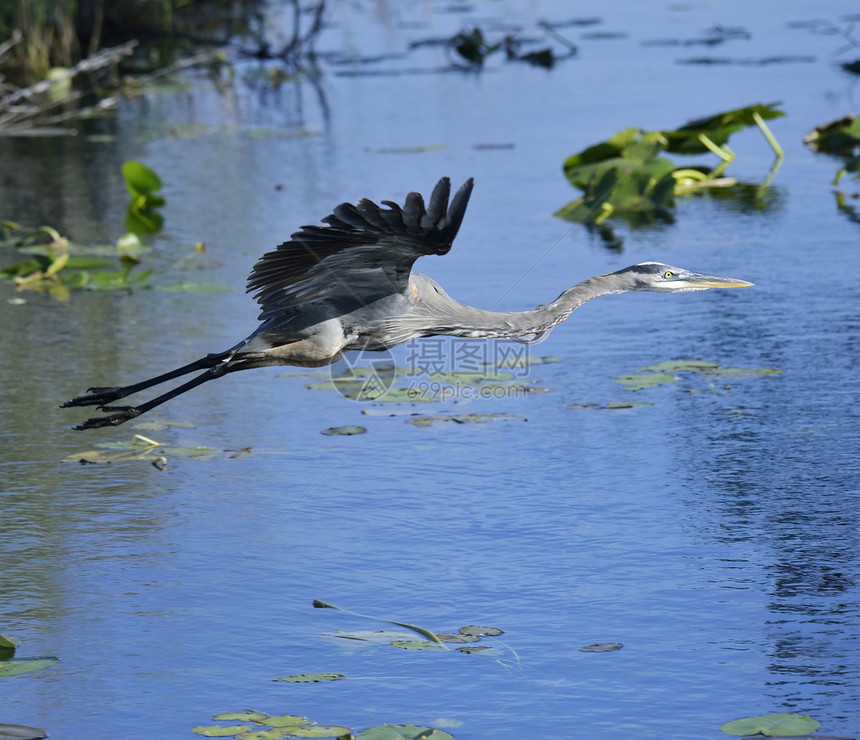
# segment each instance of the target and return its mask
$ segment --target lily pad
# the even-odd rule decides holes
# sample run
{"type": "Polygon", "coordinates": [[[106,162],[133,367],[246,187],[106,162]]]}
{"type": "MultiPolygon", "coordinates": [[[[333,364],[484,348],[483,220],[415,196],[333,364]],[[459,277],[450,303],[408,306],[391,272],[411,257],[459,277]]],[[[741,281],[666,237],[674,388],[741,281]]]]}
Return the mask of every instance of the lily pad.
{"type": "Polygon", "coordinates": [[[58,662],[58,658],[49,657],[43,658],[14,658],[7,660],[0,660],[0,677],[9,676],[14,676],[32,672],[44,669],[58,662]]]}
{"type": "Polygon", "coordinates": [[[455,649],[458,651],[466,654],[470,654],[493,650],[491,646],[486,645],[473,645],[468,646],[462,646],[455,649]]]}
{"type": "Polygon", "coordinates": [[[207,737],[229,737],[239,735],[251,729],[250,725],[236,725],[230,726],[212,725],[210,726],[196,726],[191,728],[191,732],[207,737]]]}
{"type": "Polygon", "coordinates": [[[724,724],[719,728],[724,733],[737,736],[761,734],[768,736],[795,736],[804,735],[814,731],[820,727],[820,723],[807,715],[802,715],[795,713],[781,712],[737,719],[724,724]]]}
{"type": "Polygon", "coordinates": [[[446,732],[435,728],[407,725],[384,724],[360,731],[355,738],[359,740],[453,740],[453,736],[446,732]]]}
{"type": "Polygon", "coordinates": [[[289,727],[285,728],[274,728],[257,730],[255,728],[237,735],[238,740],[282,740],[293,736],[293,732],[299,728],[294,727],[289,727]]]}
{"type": "Polygon", "coordinates": [[[408,422],[416,426],[425,427],[440,423],[454,423],[458,424],[479,423],[485,423],[496,420],[518,418],[514,415],[503,413],[469,413],[471,414],[447,415],[437,415],[433,416],[421,415],[417,415],[408,419],[408,422]]]}
{"type": "Polygon", "coordinates": [[[632,374],[618,375],[613,378],[615,382],[621,384],[625,390],[636,391],[678,381],[679,379],[674,375],[667,373],[642,373],[638,374],[632,374]]]}
{"type": "Polygon", "coordinates": [[[606,643],[598,643],[582,646],[579,650],[583,652],[597,653],[610,652],[619,650],[623,647],[622,643],[614,642],[608,642],[606,643]]]}
{"type": "Polygon", "coordinates": [[[306,673],[304,674],[297,674],[276,678],[275,681],[283,681],[295,683],[313,683],[338,680],[346,677],[342,674],[338,673],[306,673]]]}
{"type": "Polygon", "coordinates": [[[266,713],[255,711],[246,711],[244,712],[221,713],[213,717],[214,720],[219,721],[245,721],[262,722],[270,716],[266,713]]]}
{"type": "Polygon", "coordinates": [[[610,401],[605,404],[591,403],[579,404],[573,403],[565,405],[567,408],[576,409],[591,409],[614,410],[629,409],[647,406],[653,406],[654,404],[650,402],[636,401],[610,401]]]}
{"type": "Polygon", "coordinates": [[[480,638],[476,635],[453,633],[437,633],[437,635],[441,641],[448,643],[471,643],[478,642],[480,638]]]}
{"type": "Polygon", "coordinates": [[[48,736],[45,730],[22,725],[2,723],[0,723],[0,740],[41,740],[48,736]]]}
{"type": "Polygon", "coordinates": [[[283,715],[271,715],[266,717],[262,722],[267,726],[279,728],[296,728],[308,724],[309,718],[297,715],[285,714],[283,715]]]}
{"type": "Polygon", "coordinates": [[[497,636],[505,633],[501,629],[493,627],[485,627],[474,625],[469,625],[460,628],[459,632],[464,635],[468,635],[480,637],[483,636],[497,636]]]}
{"type": "Polygon", "coordinates": [[[671,373],[683,371],[697,371],[697,372],[719,368],[718,363],[704,360],[669,360],[660,362],[642,368],[640,369],[658,373],[671,373]]]}
{"type": "Polygon", "coordinates": [[[411,650],[433,650],[444,649],[439,644],[428,640],[398,640],[391,642],[391,645],[402,649],[411,650]]]}
{"type": "Polygon", "coordinates": [[[321,434],[329,436],[349,436],[367,433],[367,430],[365,427],[357,425],[345,425],[347,426],[331,427],[321,431],[321,434]]]}
{"type": "Polygon", "coordinates": [[[160,291],[182,293],[221,293],[232,292],[236,289],[229,285],[209,282],[189,281],[156,286],[155,289],[160,291]]]}
{"type": "Polygon", "coordinates": [[[769,368],[762,368],[720,367],[708,372],[706,377],[723,378],[738,378],[777,375],[782,373],[782,370],[769,368]]]}
{"type": "Polygon", "coordinates": [[[289,736],[291,737],[314,738],[321,738],[350,736],[350,728],[342,726],[320,725],[314,724],[292,729],[289,736]]]}

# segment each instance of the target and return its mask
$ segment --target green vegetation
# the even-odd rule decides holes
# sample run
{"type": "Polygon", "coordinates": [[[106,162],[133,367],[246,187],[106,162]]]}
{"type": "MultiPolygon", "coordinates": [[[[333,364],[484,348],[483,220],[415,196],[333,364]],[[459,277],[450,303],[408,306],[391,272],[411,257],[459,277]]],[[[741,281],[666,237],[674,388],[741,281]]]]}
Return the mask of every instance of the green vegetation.
{"type": "Polygon", "coordinates": [[[783,156],[783,151],[764,121],[784,115],[777,107],[777,103],[753,105],[694,120],[672,130],[645,131],[638,128],[623,129],[607,139],[570,156],[564,163],[564,172],[570,183],[584,194],[554,214],[564,219],[595,226],[616,215],[635,225],[670,219],[676,197],[712,188],[725,188],[737,185],[737,179],[724,177],[724,172],[735,156],[727,144],[731,135],[746,127],[757,126],[773,149],[778,162],[783,156]],[[663,155],[667,153],[685,156],[713,153],[719,159],[716,165],[680,165],[663,155]]]}
{"type": "Polygon", "coordinates": [[[738,719],[723,724],[719,729],[724,733],[736,736],[761,734],[767,736],[775,736],[784,737],[805,735],[816,730],[820,727],[820,723],[807,715],[801,715],[794,713],[782,712],[738,719]]]}
{"type": "Polygon", "coordinates": [[[245,724],[196,726],[191,729],[193,733],[206,737],[234,737],[238,740],[279,740],[283,738],[339,738],[343,740],[454,740],[450,734],[435,728],[411,725],[384,724],[353,733],[348,727],[333,725],[321,725],[311,722],[308,718],[296,715],[271,715],[264,712],[250,710],[243,712],[229,712],[216,715],[213,719],[222,722],[239,721],[245,724]]]}
{"type": "MultiPolygon", "coordinates": [[[[153,273],[152,269],[138,270],[141,259],[149,250],[139,237],[156,233],[164,222],[158,210],[166,201],[155,193],[163,187],[157,174],[139,162],[127,160],[122,169],[125,185],[131,196],[127,209],[126,225],[128,232],[118,239],[114,245],[84,245],[75,243],[52,226],[26,228],[12,221],[0,221],[0,247],[11,247],[26,258],[0,270],[0,280],[12,281],[19,291],[43,292],[58,300],[68,300],[72,292],[80,290],[111,291],[153,287],[147,282],[153,273]]],[[[158,286],[157,289],[173,292],[218,292],[232,290],[229,286],[211,283],[189,281],[158,286]]],[[[203,250],[202,242],[195,245],[195,255],[203,250]]]]}
{"type": "Polygon", "coordinates": [[[54,657],[20,658],[16,658],[15,653],[18,647],[19,643],[16,639],[0,635],[0,677],[10,677],[41,670],[53,665],[59,661],[54,657]]]}
{"type": "Polygon", "coordinates": [[[447,42],[447,47],[457,54],[458,60],[465,61],[471,68],[480,69],[490,55],[503,52],[507,61],[518,61],[548,69],[554,67],[558,62],[573,56],[577,53],[577,47],[550,28],[546,28],[563,47],[563,52],[555,52],[551,45],[529,51],[522,49],[531,42],[509,33],[496,42],[489,42],[481,29],[476,27],[471,30],[458,33],[447,42]]]}
{"type": "Polygon", "coordinates": [[[837,185],[845,174],[851,174],[856,178],[860,178],[860,119],[852,113],[842,118],[816,127],[804,137],[804,141],[811,150],[835,156],[843,160],[843,165],[839,170],[833,180],[832,184],[837,185]]]}

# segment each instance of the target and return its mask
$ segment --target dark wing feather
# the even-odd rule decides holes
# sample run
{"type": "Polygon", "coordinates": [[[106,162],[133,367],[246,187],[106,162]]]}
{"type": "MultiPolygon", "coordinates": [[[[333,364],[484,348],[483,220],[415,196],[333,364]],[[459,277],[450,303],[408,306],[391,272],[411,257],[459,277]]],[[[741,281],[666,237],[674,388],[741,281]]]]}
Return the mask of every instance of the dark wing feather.
{"type": "Polygon", "coordinates": [[[448,253],[460,227],[473,186],[471,178],[464,183],[449,203],[450,181],[446,176],[436,184],[426,208],[422,196],[414,192],[408,193],[403,208],[390,201],[382,201],[384,208],[364,198],[356,204],[343,203],[335,208],[332,214],[323,219],[325,226],[304,226],[287,241],[262,256],[253,268],[247,284],[247,292],[257,292],[256,298],[262,309],[259,319],[264,320],[287,313],[301,301],[325,300],[359,307],[388,295],[406,290],[410,273],[415,260],[424,255],[448,253]]]}

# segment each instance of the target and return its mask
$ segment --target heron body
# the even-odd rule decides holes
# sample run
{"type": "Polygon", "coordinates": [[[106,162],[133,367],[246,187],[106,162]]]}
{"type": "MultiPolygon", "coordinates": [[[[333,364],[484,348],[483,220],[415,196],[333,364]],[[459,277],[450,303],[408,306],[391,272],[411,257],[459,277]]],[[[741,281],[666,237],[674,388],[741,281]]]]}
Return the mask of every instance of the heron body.
{"type": "Polygon", "coordinates": [[[478,338],[500,338],[529,343],[545,338],[548,332],[584,303],[599,296],[635,291],[676,292],[750,286],[746,281],[693,272],[656,262],[644,262],[612,273],[596,276],[574,285],[548,304],[523,312],[495,312],[472,307],[454,300],[432,278],[411,270],[419,256],[447,254],[460,227],[474,183],[469,178],[450,199],[450,180],[443,177],[436,185],[427,204],[419,193],[408,193],[403,206],[384,200],[381,206],[366,199],[338,205],[321,226],[304,226],[287,241],[260,257],[246,284],[260,305],[260,325],[253,334],[225,352],[211,354],[175,370],[128,386],[91,388],[62,407],[95,405],[109,414],[89,419],[75,428],[82,429],[121,424],[205,382],[233,371],[276,365],[323,366],[335,362],[348,350],[383,350],[416,338],[438,335],[478,338]],[[113,401],[198,370],[205,372],[151,401],[135,406],[109,406],[113,401]]]}

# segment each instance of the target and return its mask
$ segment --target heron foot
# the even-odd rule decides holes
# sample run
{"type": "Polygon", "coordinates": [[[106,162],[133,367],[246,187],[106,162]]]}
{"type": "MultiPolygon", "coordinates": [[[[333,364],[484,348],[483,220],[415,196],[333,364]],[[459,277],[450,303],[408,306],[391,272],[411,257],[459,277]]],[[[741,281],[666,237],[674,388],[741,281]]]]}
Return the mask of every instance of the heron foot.
{"type": "Polygon", "coordinates": [[[83,430],[108,426],[116,426],[139,416],[142,412],[138,409],[134,407],[116,407],[104,406],[100,410],[117,412],[106,416],[100,417],[93,417],[73,427],[76,430],[83,430]]]}
{"type": "Polygon", "coordinates": [[[60,408],[94,405],[101,406],[112,401],[118,400],[126,395],[121,387],[94,387],[88,389],[86,393],[69,400],[61,404],[60,408]]]}

